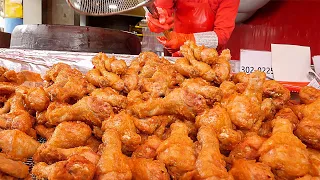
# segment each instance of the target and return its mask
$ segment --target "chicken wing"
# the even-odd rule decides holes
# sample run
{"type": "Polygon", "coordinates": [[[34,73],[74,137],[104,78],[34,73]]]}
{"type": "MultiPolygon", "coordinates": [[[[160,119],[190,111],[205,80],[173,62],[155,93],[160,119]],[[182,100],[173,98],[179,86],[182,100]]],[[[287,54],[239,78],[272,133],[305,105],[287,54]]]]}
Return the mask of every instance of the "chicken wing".
{"type": "Polygon", "coordinates": [[[213,126],[209,125],[205,126],[200,127],[197,137],[200,144],[199,148],[200,148],[196,162],[196,168],[197,174],[195,179],[232,179],[232,178],[228,173],[226,167],[225,169],[226,163],[225,161],[224,161],[219,149],[219,142],[216,136],[215,130],[214,130],[213,126]]]}
{"type": "Polygon", "coordinates": [[[36,125],[35,128],[37,134],[42,137],[46,139],[49,139],[52,135],[55,129],[56,128],[49,128],[43,125],[36,125]]]}
{"type": "Polygon", "coordinates": [[[264,82],[263,87],[263,93],[264,97],[269,98],[271,98],[277,109],[280,109],[290,100],[291,96],[290,91],[281,84],[273,80],[268,80],[264,82]]]}
{"type": "Polygon", "coordinates": [[[307,86],[306,86],[302,88],[301,89],[299,93],[300,101],[304,104],[310,104],[314,102],[315,101],[320,98],[320,91],[317,89],[313,87],[307,86]]]}
{"type": "Polygon", "coordinates": [[[125,180],[130,180],[132,179],[132,175],[129,164],[128,157],[126,157],[123,153],[122,155],[121,146],[121,142],[120,137],[117,132],[117,131],[111,129],[107,129],[104,133],[103,138],[103,148],[102,150],[101,157],[97,165],[97,170],[95,175],[96,179],[104,179],[125,180]]]}
{"type": "Polygon", "coordinates": [[[49,95],[51,101],[68,102],[80,99],[91,92],[94,88],[83,76],[83,74],[79,71],[75,69],[72,69],[69,65],[61,63],[60,63],[53,65],[53,67],[47,71],[45,76],[45,80],[49,82],[51,84],[45,90],[49,95]]]}
{"type": "Polygon", "coordinates": [[[26,134],[25,133],[18,130],[2,130],[4,131],[0,131],[0,149],[2,149],[2,152],[6,154],[10,159],[23,161],[30,157],[32,157],[40,145],[40,143],[35,140],[31,137],[26,134]]]}
{"type": "Polygon", "coordinates": [[[233,165],[230,171],[230,172],[233,176],[235,180],[273,180],[275,179],[274,175],[271,171],[271,168],[265,164],[264,163],[256,162],[253,160],[249,160],[239,159],[235,161],[234,161],[233,165]]]}
{"type": "Polygon", "coordinates": [[[51,137],[46,143],[48,145],[59,148],[71,148],[80,146],[84,146],[89,138],[90,138],[92,131],[90,127],[84,123],[82,122],[61,122],[55,129],[51,137]]]}
{"type": "Polygon", "coordinates": [[[95,165],[83,157],[78,155],[73,155],[75,156],[71,156],[68,160],[64,161],[60,161],[56,163],[49,165],[43,162],[38,163],[33,167],[32,172],[38,179],[45,178],[49,180],[56,180],[60,179],[69,180],[92,180],[94,176],[95,168],[96,170],[95,165]]]}
{"type": "Polygon", "coordinates": [[[113,113],[113,109],[112,106],[101,98],[94,96],[87,96],[78,101],[77,103],[72,105],[65,104],[59,105],[58,103],[58,107],[54,109],[54,106],[57,106],[57,103],[51,103],[48,108],[46,115],[48,125],[57,125],[62,122],[67,121],[82,121],[90,125],[101,126],[102,121],[106,119],[113,113]],[[49,107],[53,105],[53,108],[49,107]]]}
{"type": "MultiPolygon", "coordinates": [[[[232,94],[230,98],[228,98],[226,105],[227,112],[228,112],[232,122],[234,124],[241,129],[245,129],[249,130],[253,128],[256,123],[260,123],[264,120],[263,113],[261,109],[263,84],[266,75],[261,72],[257,71],[249,75],[251,76],[246,89],[243,94],[238,94],[236,93],[232,94]]],[[[255,127],[256,131],[260,127],[255,127]]]]}
{"type": "Polygon", "coordinates": [[[119,94],[118,92],[111,88],[107,87],[108,88],[102,88],[96,89],[91,93],[91,97],[92,96],[99,98],[99,100],[109,103],[113,108],[114,112],[116,112],[116,113],[126,108],[127,104],[127,98],[124,96],[119,94]]]}
{"type": "Polygon", "coordinates": [[[195,147],[192,140],[188,136],[189,131],[187,125],[181,122],[176,122],[171,125],[171,133],[170,137],[161,143],[157,150],[157,159],[165,163],[169,173],[173,179],[178,179],[182,177],[188,173],[195,170],[195,164],[196,160],[195,147]]]}
{"type": "Polygon", "coordinates": [[[49,107],[50,100],[47,93],[46,93],[42,87],[36,87],[38,88],[33,88],[29,89],[27,95],[26,93],[25,101],[27,108],[33,110],[40,112],[41,112],[47,109],[48,105],[49,107]]]}
{"type": "MultiPolygon", "coordinates": [[[[29,167],[22,162],[20,161],[15,161],[8,158],[5,154],[1,153],[0,154],[0,174],[2,173],[3,173],[7,174],[16,178],[25,178],[28,176],[29,172],[29,167]]],[[[1,175],[0,175],[0,179],[2,179],[1,175]]]]}
{"type": "Polygon", "coordinates": [[[124,89],[124,82],[120,77],[120,75],[124,74],[126,72],[127,66],[124,60],[117,60],[113,57],[109,58],[106,54],[102,53],[97,54],[92,60],[92,63],[95,67],[95,69],[89,71],[86,76],[89,82],[96,86],[97,87],[111,87],[116,90],[121,91],[124,89]]]}
{"type": "Polygon", "coordinates": [[[52,164],[56,162],[61,161],[68,160],[71,156],[76,155],[82,156],[84,157],[92,163],[96,165],[98,162],[100,157],[89,147],[82,146],[80,147],[71,148],[67,149],[54,147],[47,144],[42,144],[37,150],[33,157],[34,162],[44,162],[48,164],[52,164]]]}
{"type": "Polygon", "coordinates": [[[276,118],[278,119],[273,120],[273,127],[272,136],[263,143],[259,150],[260,157],[259,161],[264,163],[272,168],[274,174],[280,178],[293,178],[300,177],[306,175],[309,171],[310,165],[309,161],[308,152],[305,145],[293,134],[293,126],[288,119],[276,118]]]}
{"type": "Polygon", "coordinates": [[[136,149],[141,142],[141,138],[139,134],[137,134],[137,132],[136,128],[134,124],[134,117],[133,117],[126,112],[124,111],[123,111],[118,114],[110,116],[110,118],[104,121],[102,127],[103,132],[107,129],[112,129],[116,130],[119,134],[121,138],[121,140],[123,144],[123,150],[132,152],[136,149]]]}
{"type": "Polygon", "coordinates": [[[320,113],[319,109],[320,105],[320,98],[314,102],[303,107],[302,110],[302,114],[303,118],[298,125],[296,130],[295,133],[301,140],[310,146],[316,149],[320,150],[320,113]]]}
{"type": "Polygon", "coordinates": [[[132,173],[132,180],[170,180],[170,177],[165,166],[165,164],[160,161],[156,160],[141,158],[131,158],[129,162],[130,162],[131,169],[132,173]]]}
{"type": "Polygon", "coordinates": [[[157,136],[153,135],[154,136],[149,136],[146,142],[142,144],[132,153],[132,157],[135,158],[139,158],[154,159],[157,155],[156,151],[159,146],[161,143],[162,142],[157,136]]]}

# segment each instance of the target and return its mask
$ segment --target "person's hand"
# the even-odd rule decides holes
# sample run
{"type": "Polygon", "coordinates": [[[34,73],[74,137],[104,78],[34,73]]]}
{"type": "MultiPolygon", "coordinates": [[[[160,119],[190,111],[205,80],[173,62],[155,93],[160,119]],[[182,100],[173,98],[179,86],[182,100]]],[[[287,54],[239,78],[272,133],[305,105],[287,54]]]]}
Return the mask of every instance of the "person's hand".
{"type": "Polygon", "coordinates": [[[146,16],[147,21],[150,31],[157,33],[160,33],[166,30],[173,28],[174,24],[174,20],[173,13],[171,12],[167,12],[170,11],[165,9],[159,8],[157,6],[157,8],[159,15],[159,19],[154,18],[151,13],[147,13],[146,16]]]}
{"type": "Polygon", "coordinates": [[[189,40],[194,41],[195,41],[194,35],[192,34],[186,34],[173,32],[169,32],[171,33],[166,34],[166,36],[159,37],[157,38],[160,43],[171,53],[174,53],[180,50],[180,46],[182,46],[185,42],[189,40]]]}

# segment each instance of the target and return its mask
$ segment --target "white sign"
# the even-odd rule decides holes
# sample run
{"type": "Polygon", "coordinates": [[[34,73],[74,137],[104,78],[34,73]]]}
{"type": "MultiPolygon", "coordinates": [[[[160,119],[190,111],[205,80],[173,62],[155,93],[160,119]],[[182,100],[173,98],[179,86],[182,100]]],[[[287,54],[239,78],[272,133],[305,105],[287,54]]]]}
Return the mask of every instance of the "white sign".
{"type": "Polygon", "coordinates": [[[313,62],[315,70],[315,71],[320,77],[320,56],[314,56],[313,58],[313,62]]]}
{"type": "Polygon", "coordinates": [[[266,73],[267,77],[273,79],[272,59],[272,57],[271,52],[265,51],[245,50],[241,50],[240,55],[240,72],[244,72],[248,74],[253,72],[257,70],[266,73]]]}
{"type": "Polygon", "coordinates": [[[277,44],[273,44],[271,45],[272,59],[272,65],[274,73],[275,80],[279,81],[298,82],[307,82],[311,81],[308,78],[308,73],[310,69],[311,63],[310,65],[311,57],[310,47],[293,45],[277,44]]]}

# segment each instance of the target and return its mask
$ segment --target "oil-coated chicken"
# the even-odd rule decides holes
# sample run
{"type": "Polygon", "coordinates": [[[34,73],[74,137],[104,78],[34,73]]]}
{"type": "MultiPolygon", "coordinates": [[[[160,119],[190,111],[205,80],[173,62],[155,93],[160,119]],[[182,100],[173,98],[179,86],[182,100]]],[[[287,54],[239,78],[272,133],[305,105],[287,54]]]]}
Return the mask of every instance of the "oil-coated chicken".
{"type": "Polygon", "coordinates": [[[304,106],[301,111],[303,118],[298,125],[296,130],[295,133],[301,140],[310,146],[316,149],[320,150],[320,110],[319,112],[320,104],[320,99],[319,97],[316,101],[310,104],[304,106]]]}
{"type": "Polygon", "coordinates": [[[96,169],[95,165],[83,157],[78,155],[73,155],[75,156],[71,156],[68,160],[64,161],[60,161],[56,163],[49,165],[43,162],[38,163],[33,167],[32,172],[38,179],[40,179],[44,178],[50,180],[56,180],[60,179],[69,180],[92,180],[94,176],[95,169],[96,169]]]}
{"type": "Polygon", "coordinates": [[[5,153],[8,157],[9,158],[15,160],[19,160],[23,161],[30,157],[32,157],[40,145],[41,144],[34,139],[23,132],[22,132],[18,130],[2,130],[4,131],[0,131],[0,149],[2,149],[2,153],[5,153]]]}
{"type": "Polygon", "coordinates": [[[273,127],[272,136],[263,143],[259,150],[260,157],[259,161],[264,163],[272,168],[274,174],[280,178],[295,178],[300,177],[305,175],[309,172],[310,164],[309,159],[309,155],[305,145],[293,134],[293,126],[291,122],[287,119],[278,118],[273,121],[273,127]]]}
{"type": "Polygon", "coordinates": [[[170,180],[170,177],[168,173],[164,163],[160,161],[156,160],[141,158],[131,158],[129,162],[131,168],[132,174],[132,179],[135,180],[170,180]]]}
{"type": "Polygon", "coordinates": [[[316,150],[312,149],[308,149],[309,154],[309,158],[311,165],[310,169],[309,174],[316,177],[320,177],[320,152],[316,150]]]}
{"type": "Polygon", "coordinates": [[[147,140],[142,144],[132,153],[132,157],[135,158],[139,158],[154,159],[157,155],[156,151],[159,146],[161,143],[162,142],[157,136],[153,135],[154,136],[149,136],[147,140]]]}
{"type": "MultiPolygon", "coordinates": [[[[1,153],[0,154],[0,174],[2,173],[4,173],[10,176],[12,176],[16,178],[25,178],[28,176],[29,172],[29,167],[22,162],[20,161],[15,161],[8,158],[5,154],[1,153]]],[[[0,179],[5,179],[1,177],[1,174],[0,177],[0,179]]]]}
{"type": "Polygon", "coordinates": [[[71,148],[80,146],[84,146],[89,138],[90,138],[92,131],[90,127],[86,124],[82,122],[61,122],[55,129],[52,135],[46,143],[47,145],[59,148],[71,148]]]}
{"type": "Polygon", "coordinates": [[[170,137],[161,143],[157,150],[157,159],[161,161],[165,164],[172,179],[179,179],[188,176],[188,173],[195,170],[196,156],[195,151],[195,147],[192,140],[188,137],[189,131],[188,126],[181,122],[176,122],[171,125],[171,133],[170,137]]]}
{"type": "Polygon", "coordinates": [[[120,75],[124,74],[126,71],[127,67],[125,61],[121,60],[117,60],[113,57],[109,58],[106,54],[102,53],[101,52],[92,59],[92,63],[95,67],[95,69],[90,70],[87,74],[86,76],[89,82],[93,84],[94,86],[99,87],[111,87],[116,90],[120,91],[124,89],[124,82],[120,77],[120,75]]]}
{"type": "Polygon", "coordinates": [[[68,102],[80,99],[91,92],[94,88],[83,76],[83,74],[79,71],[75,69],[72,69],[69,65],[61,63],[59,63],[54,65],[51,69],[46,72],[45,79],[47,81],[51,84],[45,89],[47,93],[48,93],[51,100],[51,101],[68,102]]]}
{"type": "Polygon", "coordinates": [[[299,93],[300,101],[304,104],[308,104],[312,103],[318,99],[320,98],[320,91],[317,89],[313,87],[307,86],[306,86],[302,88],[301,89],[299,93]]]}
{"type": "Polygon", "coordinates": [[[134,124],[134,119],[131,115],[124,111],[123,111],[118,114],[110,116],[110,118],[104,121],[102,126],[102,130],[104,131],[108,129],[112,129],[116,130],[119,134],[121,138],[121,142],[123,143],[123,150],[130,151],[134,151],[138,146],[141,142],[141,138],[139,134],[137,134],[137,132],[136,128],[134,124]]]}
{"type": "Polygon", "coordinates": [[[275,178],[273,173],[272,172],[270,167],[263,163],[259,162],[255,162],[255,160],[251,160],[239,159],[235,161],[234,161],[233,165],[230,171],[230,172],[233,176],[235,180],[274,180],[275,178]]]}
{"type": "Polygon", "coordinates": [[[121,142],[120,137],[117,132],[117,131],[110,129],[106,129],[104,133],[102,141],[103,141],[102,148],[101,157],[97,165],[97,170],[95,175],[96,179],[102,180],[106,179],[123,180],[130,180],[132,179],[132,175],[131,170],[129,164],[129,159],[123,153],[122,155],[121,146],[121,142]]]}
{"type": "Polygon", "coordinates": [[[232,179],[232,176],[229,175],[226,168],[225,169],[226,163],[225,161],[224,161],[219,149],[219,142],[216,136],[215,130],[214,130],[213,126],[209,125],[205,126],[200,127],[197,137],[200,145],[199,146],[199,150],[200,148],[196,162],[196,169],[197,173],[195,177],[195,179],[203,180],[206,179],[232,179]]]}

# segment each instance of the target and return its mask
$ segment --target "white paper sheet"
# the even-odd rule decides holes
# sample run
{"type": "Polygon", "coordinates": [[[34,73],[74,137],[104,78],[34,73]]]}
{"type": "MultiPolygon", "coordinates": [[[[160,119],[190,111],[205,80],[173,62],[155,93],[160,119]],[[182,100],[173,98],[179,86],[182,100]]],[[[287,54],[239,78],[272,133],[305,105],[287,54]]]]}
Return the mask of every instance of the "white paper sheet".
{"type": "Polygon", "coordinates": [[[310,65],[311,56],[310,47],[291,45],[276,44],[272,44],[271,46],[272,58],[272,66],[275,80],[279,81],[298,82],[311,82],[308,78],[308,72],[310,69],[310,65]]]}
{"type": "Polygon", "coordinates": [[[320,56],[314,56],[313,58],[314,68],[316,73],[320,76],[320,56]]]}
{"type": "Polygon", "coordinates": [[[320,90],[320,84],[316,81],[318,80],[314,79],[308,84],[308,86],[313,87],[320,90]]]}

